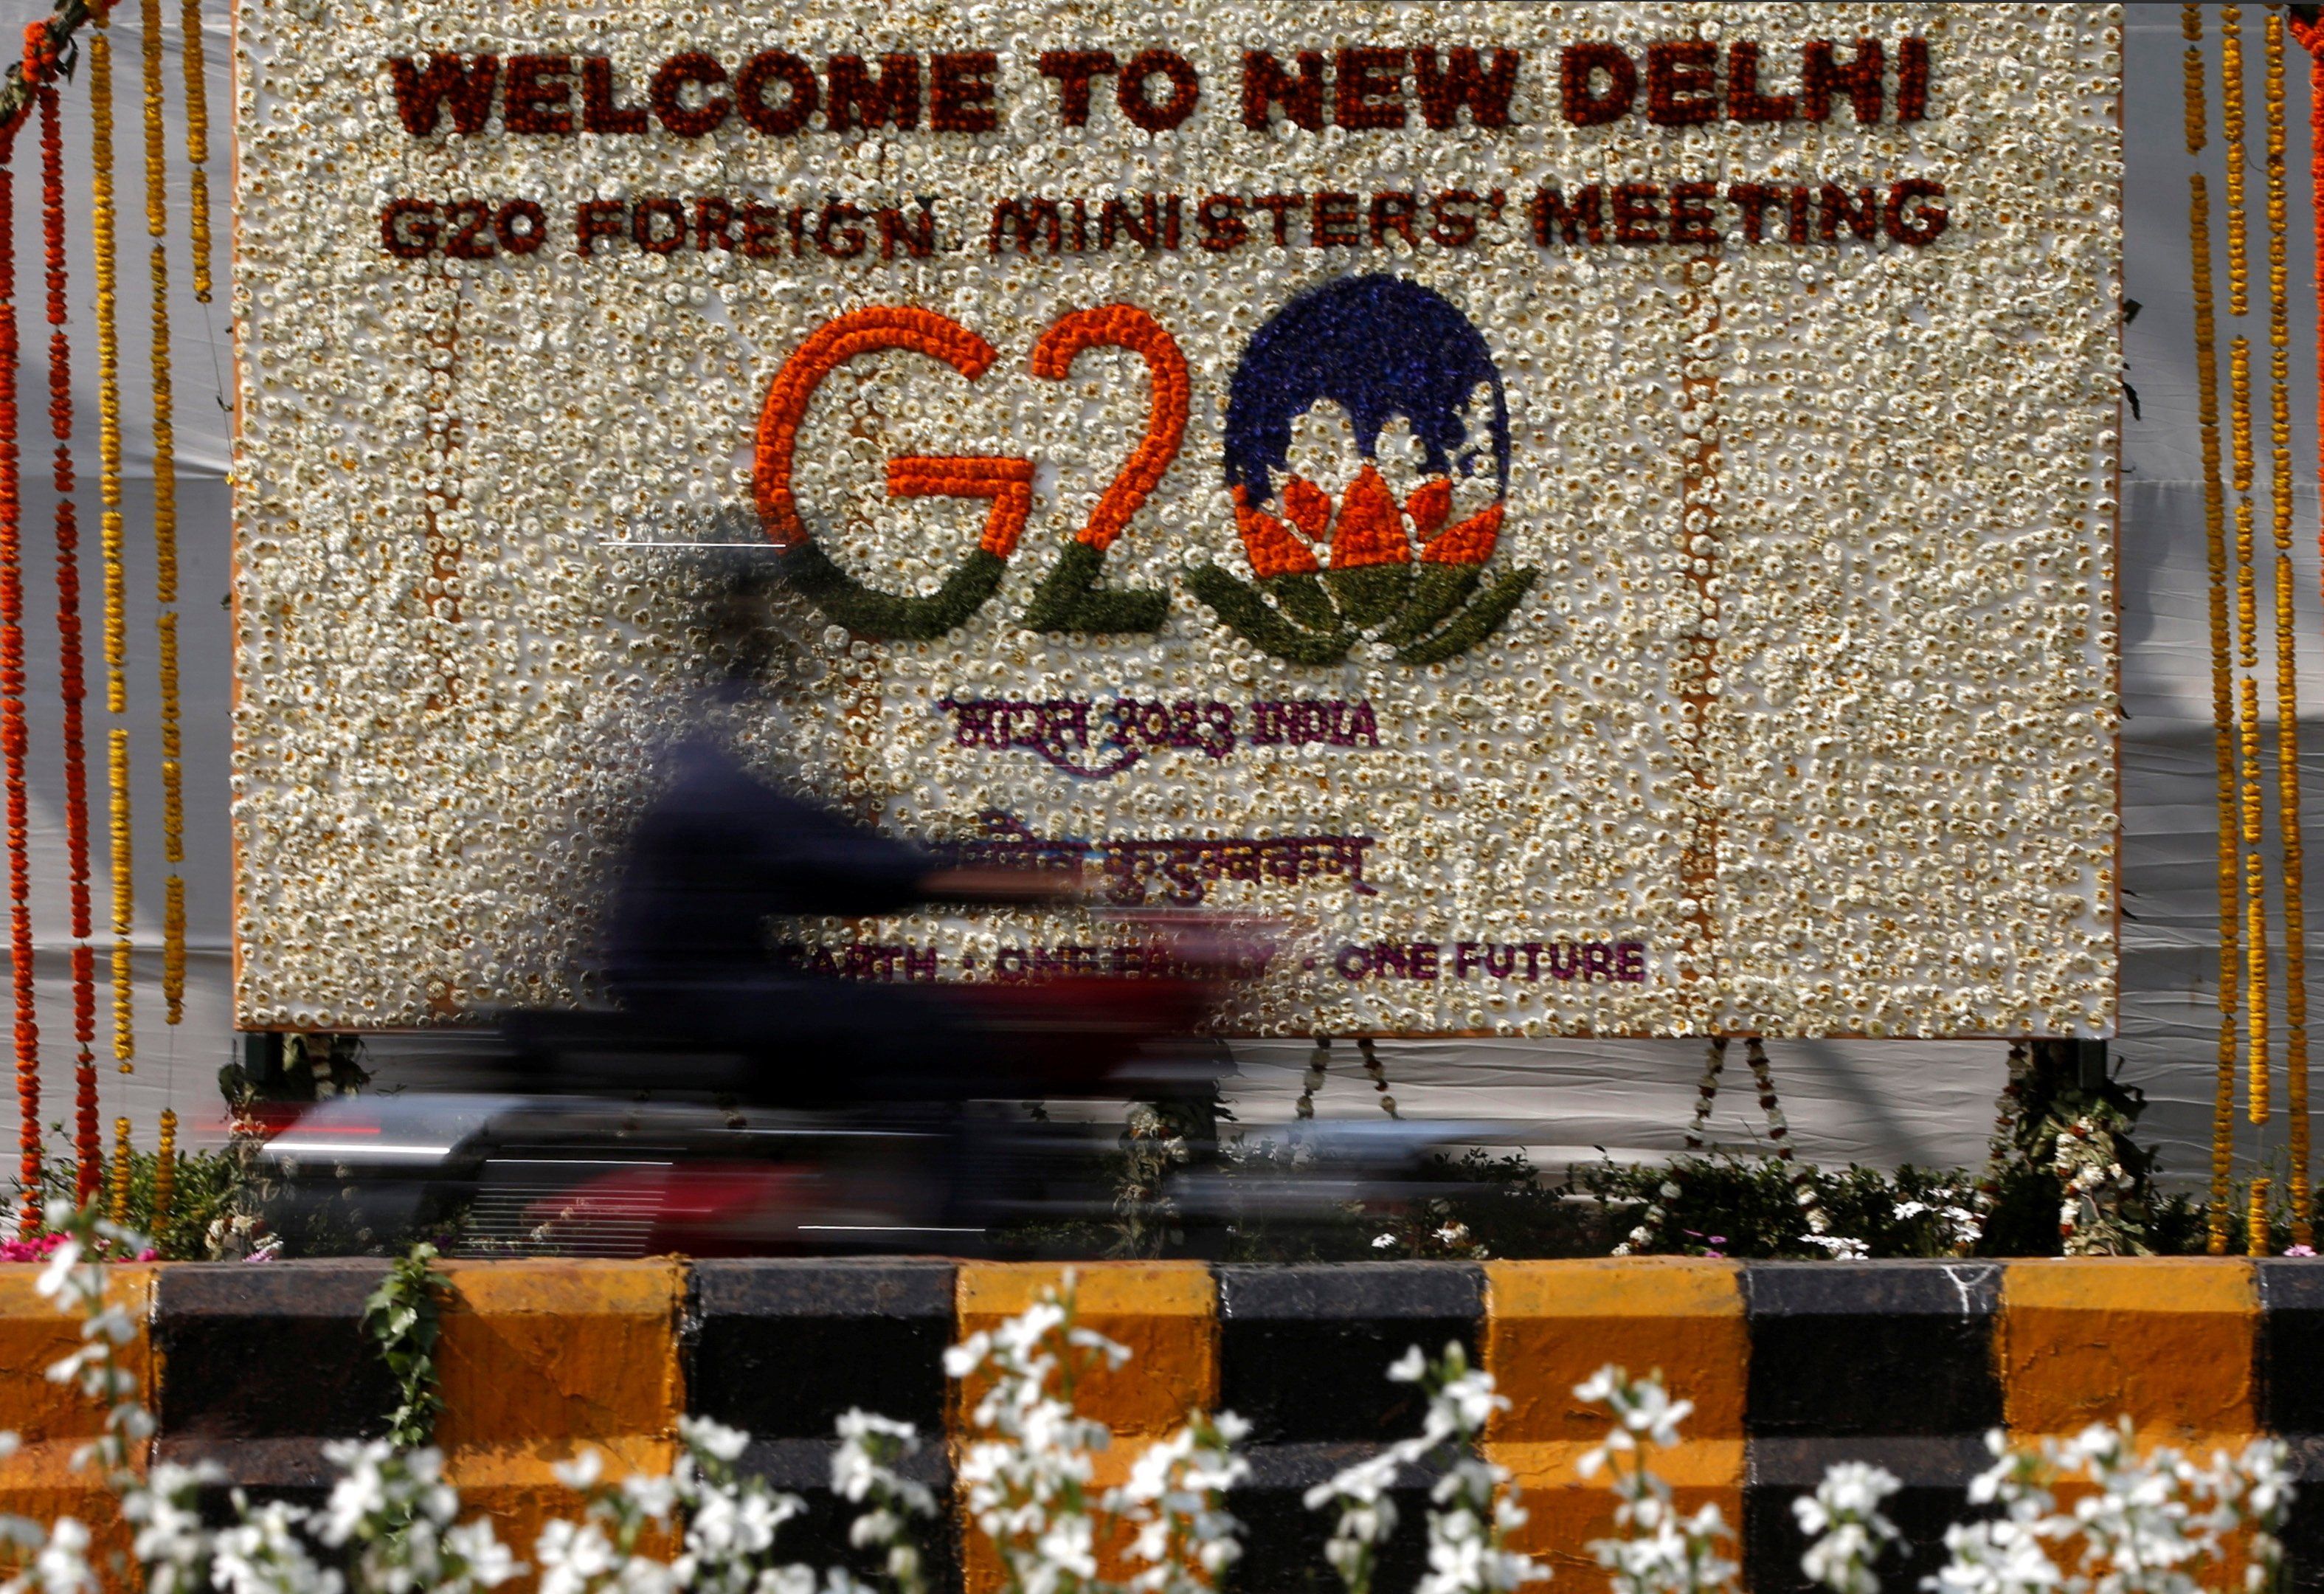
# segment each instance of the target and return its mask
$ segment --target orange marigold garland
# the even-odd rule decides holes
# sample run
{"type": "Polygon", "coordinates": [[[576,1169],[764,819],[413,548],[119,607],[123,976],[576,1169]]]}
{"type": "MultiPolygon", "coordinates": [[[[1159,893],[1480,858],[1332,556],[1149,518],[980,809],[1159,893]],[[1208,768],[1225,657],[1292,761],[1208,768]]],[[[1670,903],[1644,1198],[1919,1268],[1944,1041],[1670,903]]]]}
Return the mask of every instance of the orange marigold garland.
{"type": "MultiPolygon", "coordinates": [[[[2238,1006],[2241,976],[2238,774],[2230,644],[2216,325],[2208,187],[2202,172],[2190,176],[2190,273],[2202,455],[2218,815],[2218,1005],[2219,1009],[2208,1248],[2214,1255],[2225,1255],[2228,1242],[2238,1006]]],[[[2200,6],[2183,5],[2185,143],[2190,156],[2198,155],[2207,142],[2200,6]]]]}
{"type": "Polygon", "coordinates": [[[2294,514],[2290,398],[2290,343],[2284,52],[2285,36],[2282,14],[2271,8],[2264,23],[2264,173],[2267,232],[2270,365],[2271,524],[2273,550],[2273,590],[2275,628],[2276,747],[2278,829],[2282,857],[2281,884],[2287,953],[2283,970],[2287,1022],[2285,1035],[2289,1203],[2295,1243],[2310,1244],[2308,1163],[2309,1160],[2303,836],[2300,811],[2296,636],[2291,553],[2294,514]]]}
{"type": "Polygon", "coordinates": [[[38,91],[42,157],[43,233],[47,268],[51,405],[54,455],[56,580],[66,828],[72,937],[71,967],[76,1063],[77,1199],[87,1201],[100,1182],[95,1041],[95,985],[89,887],[89,839],[84,713],[85,679],[80,614],[75,471],[71,446],[73,411],[67,313],[66,227],[59,97],[54,88],[44,83],[38,91]]]}
{"type": "Polygon", "coordinates": [[[19,358],[14,227],[13,147],[21,116],[0,127],[0,757],[5,763],[15,1055],[21,1113],[19,1169],[27,1219],[36,1218],[42,1170],[38,1032],[34,1005],[34,947],[31,921],[25,772],[24,675],[21,567],[22,509],[19,476],[17,384],[19,358]]]}

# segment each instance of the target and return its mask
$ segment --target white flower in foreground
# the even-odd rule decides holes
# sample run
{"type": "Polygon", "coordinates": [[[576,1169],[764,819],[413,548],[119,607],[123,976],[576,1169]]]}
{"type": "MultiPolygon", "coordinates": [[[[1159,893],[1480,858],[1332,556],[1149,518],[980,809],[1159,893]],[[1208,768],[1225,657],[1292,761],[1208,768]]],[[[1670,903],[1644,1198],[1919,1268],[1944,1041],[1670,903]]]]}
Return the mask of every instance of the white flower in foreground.
{"type": "Polygon", "coordinates": [[[1879,1508],[1902,1485],[1884,1469],[1861,1463],[1841,1463],[1830,1468],[1812,1496],[1795,1498],[1792,1506],[1803,1532],[1813,1540],[1802,1558],[1802,1570],[1810,1580],[1837,1594],[1877,1594],[1879,1584],[1871,1564],[1900,1534],[1879,1508]]]}
{"type": "Polygon", "coordinates": [[[1525,1520],[1506,1469],[1485,1460],[1477,1452],[1486,1422],[1510,1404],[1497,1393],[1491,1374],[1470,1367],[1465,1349],[1455,1342],[1433,1364],[1415,1345],[1386,1370],[1391,1381],[1423,1385],[1430,1397],[1419,1436],[1401,1441],[1306,1492],[1305,1502],[1310,1510],[1337,1506],[1340,1513],[1324,1554],[1351,1594],[1370,1594],[1380,1549],[1400,1519],[1390,1492],[1401,1473],[1434,1457],[1444,1469],[1430,1490],[1427,1565],[1415,1594],[1499,1594],[1549,1577],[1549,1570],[1506,1547],[1507,1534],[1525,1520]]]}

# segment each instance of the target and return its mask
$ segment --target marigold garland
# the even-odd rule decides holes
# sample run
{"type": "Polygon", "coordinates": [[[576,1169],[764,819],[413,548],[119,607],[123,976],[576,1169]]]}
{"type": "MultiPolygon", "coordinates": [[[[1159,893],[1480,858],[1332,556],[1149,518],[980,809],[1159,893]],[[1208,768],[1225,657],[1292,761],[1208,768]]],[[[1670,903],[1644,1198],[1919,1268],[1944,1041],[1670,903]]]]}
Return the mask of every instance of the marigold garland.
{"type": "Polygon", "coordinates": [[[166,1228],[173,1206],[177,1117],[172,1109],[165,1107],[160,1117],[149,1231],[158,1242],[166,1228]]]}
{"type": "Polygon", "coordinates": [[[21,504],[18,458],[17,375],[19,349],[16,310],[12,152],[20,116],[0,127],[0,754],[5,759],[15,1057],[20,1108],[20,1174],[28,1217],[35,1215],[42,1169],[38,1033],[34,1007],[33,945],[30,912],[23,690],[24,677],[21,621],[21,504]]]}
{"type": "Polygon", "coordinates": [[[132,1162],[131,1121],[126,1116],[120,1116],[115,1121],[115,1135],[109,1196],[109,1215],[114,1224],[124,1226],[128,1223],[132,1162]]]}
{"type": "Polygon", "coordinates": [[[2243,1007],[2246,1024],[2246,1116],[2255,1126],[2266,1123],[2270,1110],[2267,1064],[2267,951],[2257,683],[2257,639],[2253,427],[2249,342],[2239,335],[2231,340],[2229,355],[2231,485],[2237,496],[2234,514],[2234,559],[2236,590],[2236,664],[2244,672],[2236,681],[2240,857],[2243,877],[2245,984],[2243,1007]]]}
{"type": "MultiPolygon", "coordinates": [[[[100,12],[89,40],[97,336],[98,351],[101,546],[107,711],[115,717],[126,714],[125,601],[122,495],[114,128],[108,18],[100,12]]],[[[122,1072],[132,1071],[134,1052],[132,931],[134,912],[127,731],[119,726],[108,732],[108,804],[111,877],[114,1055],[122,1072]]]]}
{"type": "Polygon", "coordinates": [[[159,656],[164,858],[172,869],[165,883],[164,952],[165,1023],[175,1025],[183,1020],[182,985],[169,974],[184,961],[183,883],[175,867],[183,862],[182,774],[178,703],[178,640],[174,606],[178,598],[177,520],[169,288],[166,244],[167,208],[161,0],[142,0],[148,230],[151,237],[151,380],[153,443],[152,488],[159,656]]]}
{"type": "Polygon", "coordinates": [[[125,727],[115,727],[108,734],[110,862],[113,876],[114,942],[112,959],[115,1017],[115,1053],[120,1072],[134,1072],[134,1039],[131,1029],[133,963],[130,933],[133,902],[128,880],[133,859],[130,823],[128,732],[125,727]]]}
{"type": "MultiPolygon", "coordinates": [[[[2319,248],[2324,250],[2324,21],[2311,16],[2304,23],[2295,12],[2291,26],[2294,37],[2310,52],[2311,216],[2319,248]]],[[[2294,1131],[2293,1169],[2300,1182],[2294,1216],[2298,1243],[2313,1244],[2312,1195],[2307,1185],[2310,1126],[2308,1123],[2303,1032],[2301,1039],[2303,1049],[2294,1085],[2300,1094],[2292,1108],[2294,1131]]],[[[2318,289],[2324,293],[2324,254],[2316,262],[2318,289]]],[[[2304,940],[2293,940],[2287,920],[2287,945],[2304,948],[2304,940]]],[[[2291,811],[2297,811],[2297,774],[2292,787],[2291,811]]],[[[2319,355],[2324,355],[2324,321],[2318,329],[2319,355]]],[[[2288,883],[2288,900],[2298,900],[2288,883]]],[[[2304,967],[2301,992],[2304,1006],[2304,967]]],[[[2319,529],[2319,544],[2324,544],[2324,529],[2319,529]]],[[[2304,902],[2301,931],[2304,937],[2304,902]]]]}
{"type": "Polygon", "coordinates": [[[75,1041],[77,1200],[87,1201],[102,1180],[95,1062],[95,988],[89,887],[89,830],[83,703],[86,696],[79,598],[76,477],[71,446],[73,412],[67,312],[66,227],[59,95],[45,83],[38,90],[42,159],[43,229],[47,270],[51,432],[55,441],[54,462],[57,613],[66,828],[72,937],[71,965],[75,1041]]]}
{"type": "Polygon", "coordinates": [[[181,14],[182,64],[185,80],[185,107],[189,187],[189,206],[193,288],[198,301],[207,304],[212,300],[212,233],[206,167],[208,157],[206,70],[200,0],[184,0],[181,14]]]}
{"type": "Polygon", "coordinates": [[[2248,271],[2245,175],[2246,155],[2245,137],[2245,86],[2239,6],[2231,4],[2222,6],[2223,132],[2226,144],[2226,185],[2229,313],[2238,317],[2248,313],[2248,271]]]}
{"type": "Polygon", "coordinates": [[[2287,1018],[2285,1040],[2290,1206],[2295,1243],[2310,1244],[2308,1158],[2309,1154],[2303,839],[2300,810],[2296,637],[2291,559],[2293,512],[2290,385],[2284,25],[2282,13],[2271,8],[2264,23],[2264,160],[2269,300],[2271,495],[2275,637],[2277,817],[2282,858],[2281,885],[2287,954],[2283,972],[2287,1018]]]}
{"type": "Polygon", "coordinates": [[[2245,852],[2246,1070],[2248,1121],[2257,1126],[2267,1123],[2271,1109],[2267,1046],[2269,966],[2265,903],[2265,861],[2262,846],[2264,828],[2259,726],[2258,684],[2248,675],[2239,681],[2239,712],[2243,763],[2242,832],[2245,852]]]}
{"type": "MultiPolygon", "coordinates": [[[[2219,1009],[2208,1250],[2224,1256],[2228,1244],[2238,1005],[2241,973],[2238,774],[2230,644],[2217,340],[2208,186],[2202,172],[2190,173],[2190,247],[2203,477],[2218,822],[2218,1003],[2219,1009]]],[[[2207,143],[2200,6],[2183,5],[2185,141],[2190,156],[2199,154],[2207,143]]]]}

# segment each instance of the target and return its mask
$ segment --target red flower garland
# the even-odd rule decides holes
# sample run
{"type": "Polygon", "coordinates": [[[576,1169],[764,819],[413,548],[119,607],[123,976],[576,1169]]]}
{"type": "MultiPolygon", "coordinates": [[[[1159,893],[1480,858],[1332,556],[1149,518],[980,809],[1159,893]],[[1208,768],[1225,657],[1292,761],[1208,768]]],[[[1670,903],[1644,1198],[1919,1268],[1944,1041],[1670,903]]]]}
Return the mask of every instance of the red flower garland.
{"type": "Polygon", "coordinates": [[[15,1048],[20,1109],[20,1171],[27,1221],[37,1222],[42,1160],[39,1117],[40,1090],[38,1033],[34,1012],[33,944],[30,912],[24,757],[26,744],[23,699],[24,674],[22,627],[21,531],[17,394],[18,343],[14,228],[13,148],[21,114],[0,130],[0,755],[5,755],[15,1048]]]}
{"type": "Polygon", "coordinates": [[[58,93],[46,82],[39,89],[50,342],[50,408],[54,449],[57,616],[71,923],[76,1104],[77,1198],[86,1202],[101,1183],[102,1147],[95,1060],[96,997],[89,885],[89,822],[83,711],[85,690],[72,436],[73,413],[67,314],[66,220],[58,93]]]}

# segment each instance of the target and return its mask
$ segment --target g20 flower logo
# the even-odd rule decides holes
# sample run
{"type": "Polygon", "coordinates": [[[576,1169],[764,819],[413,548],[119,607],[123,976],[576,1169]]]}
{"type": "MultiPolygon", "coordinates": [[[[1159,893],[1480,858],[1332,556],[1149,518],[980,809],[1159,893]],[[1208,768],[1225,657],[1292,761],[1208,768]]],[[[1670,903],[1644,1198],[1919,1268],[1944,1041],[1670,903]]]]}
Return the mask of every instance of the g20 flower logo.
{"type": "Polygon", "coordinates": [[[1501,380],[1480,335],[1452,303],[1425,287],[1389,275],[1364,275],[1333,282],[1294,299],[1256,332],[1231,381],[1226,421],[1225,473],[1255,587],[1211,564],[1189,571],[1186,586],[1231,629],[1261,650],[1295,663],[1334,663],[1365,635],[1411,664],[1434,663],[1465,651],[1503,624],[1538,574],[1520,567],[1483,583],[1503,524],[1510,434],[1501,380]]]}
{"type": "MultiPolygon", "coordinates": [[[[1290,663],[1331,664],[1366,636],[1413,665],[1437,663],[1471,647],[1507,619],[1537,575],[1529,567],[1482,582],[1500,532],[1508,474],[1508,427],[1501,383],[1481,338],[1452,305],[1429,290],[1391,276],[1343,278],[1296,298],[1255,335],[1230,387],[1226,475],[1255,587],[1205,561],[1187,571],[1187,588],[1245,641],[1290,663]]],[[[971,329],[925,308],[871,307],[837,317],[805,339],[771,382],[758,426],[753,487],[762,529],[785,552],[786,573],[830,618],[866,637],[929,641],[964,626],[996,594],[1032,511],[1033,460],[1019,456],[914,456],[889,460],[889,496],[966,497],[990,502],[984,534],[931,595],[906,597],[869,588],[816,543],[792,494],[794,452],[814,393],[837,366],[874,349],[902,348],[944,362],[975,383],[1000,356],[971,329]]],[[[1034,631],[1090,635],[1157,631],[1166,620],[1166,593],[1100,585],[1104,555],[1174,462],[1189,413],[1189,367],[1174,338],[1143,309],[1118,303],[1067,313],[1037,340],[1030,363],[1037,376],[1061,381],[1081,352],[1103,346],[1130,349],[1145,360],[1152,389],[1146,432],[1094,510],[1037,588],[1019,622],[1034,631]]]]}

